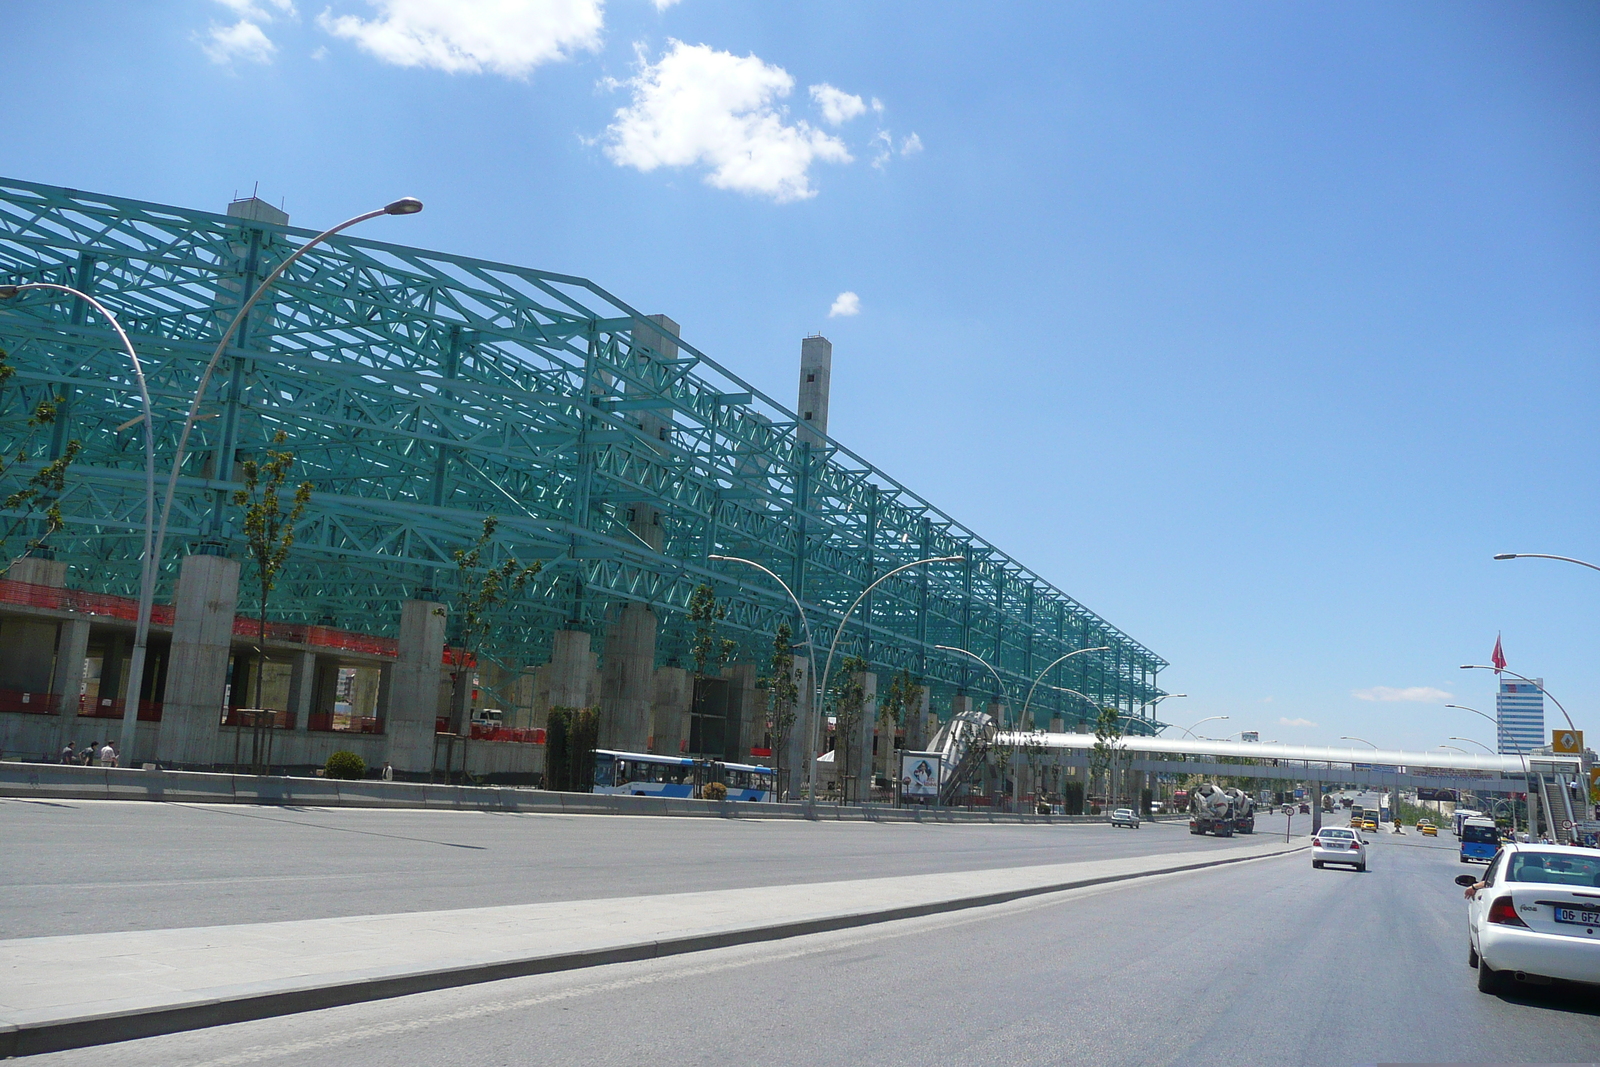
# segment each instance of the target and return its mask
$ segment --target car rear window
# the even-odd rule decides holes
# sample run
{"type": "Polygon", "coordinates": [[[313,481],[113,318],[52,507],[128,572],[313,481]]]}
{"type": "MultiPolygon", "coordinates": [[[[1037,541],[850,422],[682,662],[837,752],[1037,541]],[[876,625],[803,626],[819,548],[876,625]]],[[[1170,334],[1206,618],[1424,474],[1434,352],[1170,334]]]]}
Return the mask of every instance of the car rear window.
{"type": "Polygon", "coordinates": [[[1322,837],[1348,839],[1354,836],[1349,830],[1325,829],[1321,833],[1322,837]]]}
{"type": "Polygon", "coordinates": [[[1579,856],[1561,853],[1519,852],[1512,857],[1509,880],[1519,882],[1538,882],[1573,886],[1600,887],[1600,857],[1579,856]]]}

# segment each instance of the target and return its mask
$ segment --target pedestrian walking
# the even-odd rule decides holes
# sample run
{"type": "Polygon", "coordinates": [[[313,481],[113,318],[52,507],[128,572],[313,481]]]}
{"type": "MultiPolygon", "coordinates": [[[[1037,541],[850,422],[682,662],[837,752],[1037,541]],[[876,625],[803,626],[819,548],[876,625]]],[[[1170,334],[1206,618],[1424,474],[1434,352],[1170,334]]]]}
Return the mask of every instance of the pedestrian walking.
{"type": "Polygon", "coordinates": [[[90,766],[93,762],[97,742],[91,741],[81,749],[79,756],[79,762],[84,766],[90,766]]]}
{"type": "Polygon", "coordinates": [[[385,761],[381,771],[381,780],[388,782],[393,780],[393,769],[390,761],[385,761]]]}
{"type": "Polygon", "coordinates": [[[105,745],[100,752],[100,765],[108,767],[116,767],[118,762],[118,756],[114,744],[108,739],[105,745]]]}
{"type": "Polygon", "coordinates": [[[77,759],[76,747],[74,742],[69,741],[61,751],[60,756],[60,762],[64,765],[76,763],[77,759]]]}

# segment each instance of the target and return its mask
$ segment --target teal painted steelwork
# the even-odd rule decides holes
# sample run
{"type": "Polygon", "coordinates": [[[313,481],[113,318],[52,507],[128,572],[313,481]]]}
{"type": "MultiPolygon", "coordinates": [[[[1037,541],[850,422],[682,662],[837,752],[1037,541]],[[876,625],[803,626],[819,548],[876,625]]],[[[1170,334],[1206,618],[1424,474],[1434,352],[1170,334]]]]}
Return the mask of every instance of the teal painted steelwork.
{"type": "MultiPolygon", "coordinates": [[[[553,629],[576,623],[603,640],[605,612],[620,601],[646,601],[662,616],[662,658],[683,654],[682,618],[692,587],[709,580],[729,602],[728,628],[743,641],[742,657],[764,663],[772,631],[793,610],[783,593],[745,570],[710,565],[708,553],[750,556],[789,576],[816,623],[828,625],[875,575],[919,557],[964,554],[968,564],[919,568],[880,585],[842,645],[884,669],[907,668],[940,689],[990,686],[938,643],[981,649],[1011,685],[1026,688],[1030,668],[1073,648],[1108,645],[1113,651],[1071,659],[1047,681],[1134,713],[1160,693],[1155,678],[1166,662],[834,440],[798,432],[796,415],[680,339],[670,357],[634,337],[642,314],[584,279],[340,235],[294,264],[250,315],[209,389],[173,505],[172,544],[161,568],[161,598],[170,598],[180,544],[240,554],[239,518],[227,503],[238,465],[282,429],[315,491],[273,604],[283,618],[393,634],[402,598],[449,595],[456,577],[451,551],[472,541],[488,513],[501,518],[491,556],[544,560],[544,572],[502,616],[496,658],[514,667],[543,661],[553,629]],[[659,551],[628,528],[636,506],[660,512],[659,551]]],[[[149,368],[159,454],[169,457],[204,362],[243,294],[312,233],[233,217],[0,178],[0,277],[9,282],[54,281],[84,286],[115,311],[149,368]]],[[[112,333],[58,294],[31,292],[0,304],[0,341],[19,370],[0,418],[0,445],[17,440],[30,403],[50,389],[69,398],[59,430],[86,443],[61,502],[68,526],[51,541],[76,587],[131,595],[137,583],[142,492],[135,392],[112,333]]],[[[1072,723],[1090,709],[1056,692],[1055,709],[1072,723]]],[[[23,479],[37,467],[19,464],[9,476],[23,479]]]]}

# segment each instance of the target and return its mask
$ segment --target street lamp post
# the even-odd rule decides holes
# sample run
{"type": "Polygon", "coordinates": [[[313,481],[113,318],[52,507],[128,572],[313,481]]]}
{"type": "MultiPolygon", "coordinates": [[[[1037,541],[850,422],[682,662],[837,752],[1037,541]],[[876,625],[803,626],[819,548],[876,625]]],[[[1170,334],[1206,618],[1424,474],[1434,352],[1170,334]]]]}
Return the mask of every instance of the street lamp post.
{"type": "Polygon", "coordinates": [[[1180,727],[1181,730],[1192,738],[1199,739],[1198,735],[1193,732],[1195,728],[1209,721],[1227,720],[1231,717],[1227,715],[1216,715],[1207,717],[1200,720],[1188,727],[1180,727]]]}
{"type": "Polygon", "coordinates": [[[1494,560],[1506,560],[1522,558],[1533,558],[1548,559],[1567,562],[1593,569],[1600,570],[1600,565],[1598,565],[1574,558],[1557,555],[1534,553],[1501,553],[1494,556],[1494,560]]]}
{"type": "MultiPolygon", "coordinates": [[[[132,714],[125,709],[122,738],[125,751],[131,751],[137,707],[137,695],[142,687],[155,584],[188,439],[198,415],[211,376],[244,318],[285,270],[311,249],[342,231],[360,223],[382,215],[410,215],[421,211],[424,205],[415,198],[407,197],[353,217],[316,235],[289,255],[264,279],[241,305],[226,328],[199,381],[178,439],[162,503],[160,520],[153,538],[152,552],[147,553],[151,577],[148,593],[142,593],[136,625],[135,644],[129,659],[129,691],[135,695],[132,714]]],[[[146,416],[147,434],[151,430],[146,416]]]]}
{"type": "MultiPolygon", "coordinates": [[[[853,611],[870,592],[888,578],[913,567],[930,563],[965,561],[961,555],[921,559],[893,568],[866,586],[841,617],[820,679],[815,678],[814,665],[815,646],[811,645],[812,652],[810,662],[816,687],[813,694],[813,719],[812,734],[808,741],[807,766],[807,784],[810,805],[814,808],[816,800],[815,777],[816,747],[816,732],[820,726],[823,698],[826,691],[826,682],[839,641],[853,611]]],[[[762,571],[778,581],[795,605],[806,631],[808,644],[811,640],[811,631],[802,605],[789,587],[768,568],[748,559],[709,553],[707,559],[743,563],[762,571]]]]}
{"type": "MultiPolygon", "coordinates": [[[[153,525],[155,506],[155,450],[151,402],[142,364],[129,338],[112,312],[93,296],[71,287],[53,283],[36,282],[0,286],[0,299],[10,299],[28,290],[54,290],[72,295],[93,307],[111,324],[130,360],[140,396],[145,448],[145,508],[139,596],[140,609],[136,623],[135,656],[130,665],[130,693],[124,693],[124,712],[118,752],[124,760],[131,760],[135,739],[144,646],[147,638],[156,571],[153,549],[153,525]]],[[[76,700],[78,694],[69,691],[63,697],[76,700]]]]}
{"type": "Polygon", "coordinates": [[[1539,682],[1503,667],[1497,668],[1491,665],[1463,664],[1459,669],[1478,669],[1491,670],[1500,673],[1508,674],[1515,678],[1533,685],[1544,695],[1549,697],[1556,705],[1566,719],[1571,730],[1576,731],[1574,723],[1562,704],[1539,682]]]}
{"type": "Polygon", "coordinates": [[[1457,741],[1461,741],[1474,744],[1491,755],[1496,755],[1494,750],[1474,739],[1451,735],[1447,739],[1457,741]]]}
{"type": "MultiPolygon", "coordinates": [[[[1513,736],[1503,738],[1514,746],[1524,767],[1525,788],[1531,797],[1531,769],[1528,763],[1525,751],[1513,736]]],[[[1497,729],[1497,741],[1502,739],[1499,733],[1497,719],[1480,710],[1457,704],[1445,704],[1446,708],[1468,711],[1479,716],[1496,725],[1497,729]]],[[[1516,814],[1514,801],[1511,805],[1514,834],[1516,831],[1516,814]]],[[[1462,738],[1451,738],[1455,740],[1465,740],[1462,738]]]]}
{"type": "Polygon", "coordinates": [[[1053,661],[1043,669],[1035,679],[1027,695],[1021,712],[1018,718],[1018,728],[1024,728],[1028,720],[1028,712],[1033,694],[1047,673],[1065,660],[1084,653],[1110,650],[1110,646],[1099,646],[1097,647],[1080,649],[1067,653],[1053,661]]]}

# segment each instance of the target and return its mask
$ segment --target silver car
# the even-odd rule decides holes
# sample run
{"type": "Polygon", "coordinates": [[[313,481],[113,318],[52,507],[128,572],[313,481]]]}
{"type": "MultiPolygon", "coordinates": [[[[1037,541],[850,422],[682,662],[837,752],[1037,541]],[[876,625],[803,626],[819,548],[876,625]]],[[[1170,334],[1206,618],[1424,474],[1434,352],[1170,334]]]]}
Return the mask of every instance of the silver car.
{"type": "Polygon", "coordinates": [[[1120,808],[1113,811],[1110,817],[1111,826],[1126,826],[1137,830],[1140,826],[1140,820],[1138,814],[1131,809],[1125,808],[1120,808]]]}

